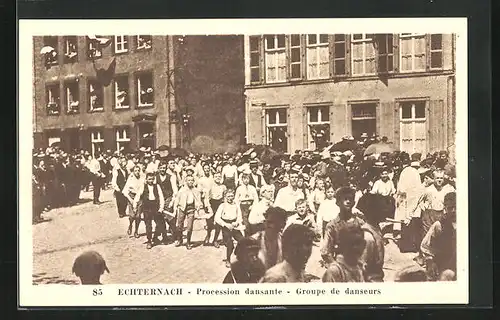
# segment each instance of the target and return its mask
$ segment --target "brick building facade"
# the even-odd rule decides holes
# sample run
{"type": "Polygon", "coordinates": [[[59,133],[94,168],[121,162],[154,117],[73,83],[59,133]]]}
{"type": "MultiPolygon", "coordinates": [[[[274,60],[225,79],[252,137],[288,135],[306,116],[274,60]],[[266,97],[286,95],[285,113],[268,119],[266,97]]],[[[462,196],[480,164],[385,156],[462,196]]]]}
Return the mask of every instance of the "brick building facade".
{"type": "Polygon", "coordinates": [[[363,133],[386,136],[398,149],[412,153],[451,149],[455,142],[455,113],[454,90],[455,85],[454,34],[316,34],[312,35],[267,35],[245,36],[245,80],[247,141],[254,143],[269,144],[276,149],[291,152],[297,149],[315,149],[330,142],[337,142],[345,135],[359,136],[363,133]]]}
{"type": "Polygon", "coordinates": [[[59,141],[65,150],[84,149],[94,152],[98,150],[135,150],[142,146],[154,148],[164,144],[174,147],[181,147],[201,152],[211,152],[226,145],[238,145],[244,137],[240,130],[244,117],[244,105],[243,86],[244,81],[243,48],[243,37],[233,36],[186,36],[116,35],[112,36],[60,36],[34,37],[34,148],[45,147],[59,141]]]}

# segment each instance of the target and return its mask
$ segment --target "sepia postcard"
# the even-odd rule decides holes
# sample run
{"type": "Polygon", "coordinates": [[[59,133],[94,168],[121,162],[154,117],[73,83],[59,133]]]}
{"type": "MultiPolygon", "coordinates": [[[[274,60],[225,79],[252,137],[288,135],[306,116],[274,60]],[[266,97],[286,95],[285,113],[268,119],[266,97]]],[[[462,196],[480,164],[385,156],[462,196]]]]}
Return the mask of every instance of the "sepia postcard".
{"type": "Polygon", "coordinates": [[[375,18],[367,19],[228,19],[172,20],[19,20],[19,81],[19,197],[18,278],[20,307],[188,306],[399,305],[467,304],[469,277],[467,131],[467,18],[375,18]]]}

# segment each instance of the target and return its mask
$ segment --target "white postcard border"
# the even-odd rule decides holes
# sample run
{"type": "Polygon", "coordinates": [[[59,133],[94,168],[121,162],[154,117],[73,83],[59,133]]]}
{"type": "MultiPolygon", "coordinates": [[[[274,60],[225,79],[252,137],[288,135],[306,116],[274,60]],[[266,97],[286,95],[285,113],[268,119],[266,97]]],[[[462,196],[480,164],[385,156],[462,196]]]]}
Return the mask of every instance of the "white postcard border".
{"type": "Polygon", "coordinates": [[[295,305],[394,304],[468,304],[468,257],[469,253],[468,232],[468,193],[467,72],[467,18],[384,18],[380,19],[240,19],[188,20],[19,20],[19,78],[18,135],[19,143],[19,199],[19,267],[18,271],[19,287],[19,303],[20,307],[39,306],[179,306],[200,305],[206,306],[233,305],[295,305]],[[102,286],[32,285],[33,263],[31,209],[31,155],[33,144],[33,48],[32,37],[39,35],[57,35],[116,34],[118,30],[120,34],[184,35],[193,34],[258,34],[281,33],[330,33],[334,32],[355,33],[369,32],[374,33],[418,32],[427,33],[456,33],[456,106],[457,212],[457,281],[451,282],[361,284],[357,283],[317,283],[238,285],[208,284],[161,284],[123,285],[107,284],[102,286]],[[168,289],[161,292],[176,293],[175,289],[182,289],[183,295],[172,294],[147,296],[119,295],[119,289],[147,288],[168,289]],[[233,290],[240,289],[240,295],[198,295],[197,290],[233,290]],[[244,293],[247,288],[255,290],[279,289],[284,292],[280,295],[266,294],[248,295],[244,293]],[[347,289],[380,290],[380,294],[345,295],[347,289]],[[325,290],[325,295],[298,295],[296,290],[325,290]],[[93,295],[93,289],[102,289],[102,295],[93,295]],[[339,294],[332,294],[331,289],[338,289],[339,294]]]}

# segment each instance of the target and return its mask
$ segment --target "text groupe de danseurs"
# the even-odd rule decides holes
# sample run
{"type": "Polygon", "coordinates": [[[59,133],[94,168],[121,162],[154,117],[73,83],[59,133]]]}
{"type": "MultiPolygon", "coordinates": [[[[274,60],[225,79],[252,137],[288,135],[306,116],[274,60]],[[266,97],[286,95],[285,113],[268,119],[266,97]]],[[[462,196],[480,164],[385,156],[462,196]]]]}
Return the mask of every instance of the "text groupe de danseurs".
{"type": "MultiPolygon", "coordinates": [[[[138,296],[145,295],[183,295],[184,292],[182,288],[130,288],[128,289],[118,289],[118,295],[133,295],[138,296]]],[[[340,294],[340,290],[335,288],[330,290],[322,289],[303,289],[299,288],[294,291],[298,295],[314,295],[318,296],[330,294],[336,295],[340,294]]],[[[195,291],[197,295],[240,295],[240,290],[236,289],[223,289],[219,290],[215,289],[203,289],[199,288],[195,291]]],[[[243,291],[247,295],[280,295],[284,293],[283,290],[275,288],[271,289],[252,289],[248,288],[243,291]]],[[[381,294],[380,289],[351,289],[347,288],[344,292],[346,295],[359,294],[381,294]]],[[[291,293],[288,290],[287,293],[291,293]]]]}

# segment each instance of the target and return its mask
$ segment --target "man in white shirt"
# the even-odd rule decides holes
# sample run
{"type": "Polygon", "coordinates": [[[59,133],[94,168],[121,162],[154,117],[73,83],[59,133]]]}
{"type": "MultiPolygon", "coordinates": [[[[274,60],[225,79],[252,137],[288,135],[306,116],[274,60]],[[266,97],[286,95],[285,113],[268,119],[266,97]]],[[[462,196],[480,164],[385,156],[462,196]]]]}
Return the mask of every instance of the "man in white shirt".
{"type": "Polygon", "coordinates": [[[275,200],[274,205],[283,209],[290,215],[294,214],[295,206],[296,201],[300,199],[304,199],[304,194],[302,190],[298,188],[297,184],[298,178],[298,171],[290,171],[289,176],[289,185],[279,190],[275,200]]]}
{"type": "Polygon", "coordinates": [[[236,204],[239,206],[242,213],[243,221],[246,230],[245,232],[246,236],[249,236],[250,226],[248,219],[252,206],[257,203],[259,199],[258,194],[254,186],[249,184],[250,180],[250,176],[251,172],[249,170],[243,172],[242,177],[242,184],[236,189],[235,200],[236,204]]]}
{"type": "Polygon", "coordinates": [[[117,208],[119,217],[121,218],[126,216],[126,210],[128,203],[127,198],[124,193],[124,188],[128,179],[129,174],[126,168],[126,161],[123,157],[118,160],[118,166],[113,169],[112,175],[112,179],[111,184],[114,191],[114,195],[116,200],[117,208]]]}
{"type": "Polygon", "coordinates": [[[103,182],[104,182],[104,174],[102,173],[100,163],[98,159],[101,155],[98,153],[96,153],[94,158],[91,159],[88,165],[88,167],[92,175],[91,182],[92,180],[93,190],[93,203],[95,204],[99,204],[101,203],[99,199],[103,182]]]}
{"type": "Polygon", "coordinates": [[[261,188],[267,184],[264,178],[261,173],[258,172],[258,162],[254,160],[249,163],[249,168],[251,172],[250,175],[250,185],[254,186],[256,189],[259,194],[261,188]]]}

